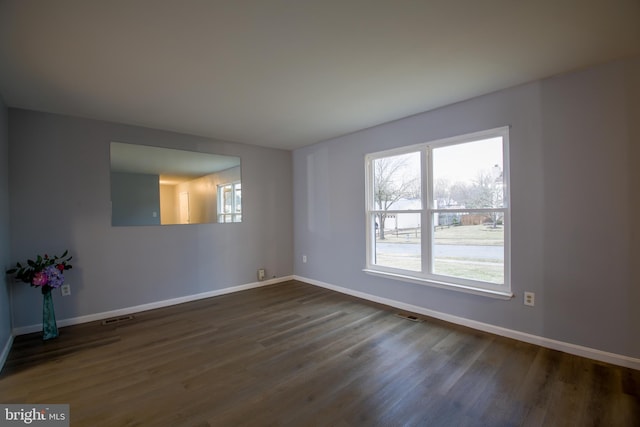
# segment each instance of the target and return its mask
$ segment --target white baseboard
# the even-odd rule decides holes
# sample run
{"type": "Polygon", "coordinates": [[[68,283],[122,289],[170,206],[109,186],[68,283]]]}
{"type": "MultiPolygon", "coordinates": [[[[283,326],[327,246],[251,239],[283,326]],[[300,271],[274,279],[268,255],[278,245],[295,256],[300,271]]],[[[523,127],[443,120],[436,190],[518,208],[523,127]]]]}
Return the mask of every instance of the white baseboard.
{"type": "Polygon", "coordinates": [[[294,275],[293,279],[297,280],[345,294],[382,304],[446,321],[452,323],[510,338],[575,355],[634,369],[640,370],[640,359],[599,350],[574,344],[564,342],[505,328],[444,313],[386,298],[381,297],[307,278],[294,275]]]}
{"type": "MultiPolygon", "coordinates": [[[[293,276],[285,276],[277,278],[219,289],[197,294],[191,295],[129,307],[77,317],[58,320],[57,323],[58,327],[62,327],[123,316],[136,313],[198,300],[241,291],[270,285],[294,279],[293,276]]],[[[20,327],[13,329],[13,335],[16,336],[36,332],[42,330],[42,323],[20,327]]]]}
{"type": "Polygon", "coordinates": [[[7,359],[13,343],[14,335],[10,334],[0,354],[0,373],[7,359]]]}
{"type": "MultiPolygon", "coordinates": [[[[59,320],[57,326],[62,327],[132,314],[154,309],[246,290],[279,283],[290,280],[297,280],[345,294],[427,316],[479,330],[579,356],[634,369],[640,370],[640,359],[564,342],[501,327],[444,313],[418,306],[330,284],[312,279],[294,275],[215,290],[202,293],[99,313],[59,320]]],[[[40,331],[42,327],[41,323],[13,329],[13,334],[7,341],[0,356],[0,370],[8,356],[14,336],[40,331]]]]}

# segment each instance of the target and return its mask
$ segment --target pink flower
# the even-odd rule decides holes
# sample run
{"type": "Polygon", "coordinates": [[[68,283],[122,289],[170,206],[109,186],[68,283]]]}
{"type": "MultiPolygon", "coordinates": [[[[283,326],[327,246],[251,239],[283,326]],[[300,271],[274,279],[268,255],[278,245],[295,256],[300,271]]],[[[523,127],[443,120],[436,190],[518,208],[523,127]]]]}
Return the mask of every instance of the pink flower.
{"type": "Polygon", "coordinates": [[[47,284],[48,280],[46,273],[42,272],[36,272],[33,278],[32,283],[34,286],[43,286],[47,284]]]}

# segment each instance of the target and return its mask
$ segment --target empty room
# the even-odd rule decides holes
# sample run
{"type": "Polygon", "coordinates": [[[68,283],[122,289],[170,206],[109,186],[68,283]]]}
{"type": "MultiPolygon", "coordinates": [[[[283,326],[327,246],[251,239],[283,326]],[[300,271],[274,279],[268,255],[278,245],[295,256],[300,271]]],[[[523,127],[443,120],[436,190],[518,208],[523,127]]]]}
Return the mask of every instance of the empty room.
{"type": "Polygon", "coordinates": [[[0,260],[4,273],[0,282],[0,425],[151,426],[640,426],[640,3],[636,0],[447,1],[133,0],[0,0],[0,260]]]}

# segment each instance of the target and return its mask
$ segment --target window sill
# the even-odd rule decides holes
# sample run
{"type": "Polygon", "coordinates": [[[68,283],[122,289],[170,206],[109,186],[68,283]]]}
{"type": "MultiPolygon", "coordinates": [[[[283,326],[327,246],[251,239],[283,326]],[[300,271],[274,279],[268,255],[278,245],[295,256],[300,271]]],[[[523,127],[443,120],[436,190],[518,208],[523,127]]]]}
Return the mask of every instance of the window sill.
{"type": "Polygon", "coordinates": [[[509,300],[513,298],[514,294],[510,292],[491,290],[478,288],[462,285],[438,281],[406,275],[375,270],[365,268],[363,270],[365,273],[380,277],[386,278],[424,285],[438,288],[478,295],[496,299],[509,300]]]}

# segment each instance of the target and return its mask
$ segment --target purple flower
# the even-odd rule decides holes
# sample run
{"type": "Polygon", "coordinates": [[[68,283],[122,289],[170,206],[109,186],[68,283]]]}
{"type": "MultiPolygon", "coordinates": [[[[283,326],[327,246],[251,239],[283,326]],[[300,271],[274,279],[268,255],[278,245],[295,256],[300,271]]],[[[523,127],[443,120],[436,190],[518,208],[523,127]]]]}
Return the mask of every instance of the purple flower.
{"type": "Polygon", "coordinates": [[[52,288],[57,288],[61,286],[64,282],[64,277],[61,271],[55,266],[51,265],[51,266],[46,267],[43,271],[46,275],[48,281],[46,284],[52,288]]]}

